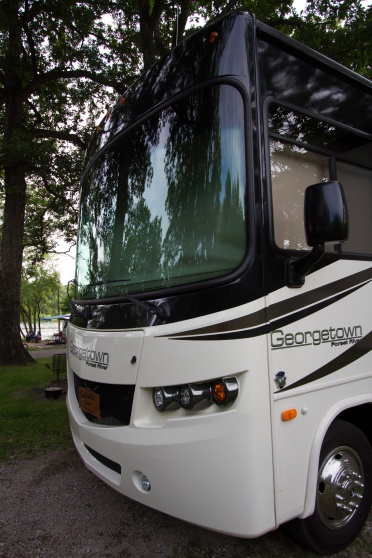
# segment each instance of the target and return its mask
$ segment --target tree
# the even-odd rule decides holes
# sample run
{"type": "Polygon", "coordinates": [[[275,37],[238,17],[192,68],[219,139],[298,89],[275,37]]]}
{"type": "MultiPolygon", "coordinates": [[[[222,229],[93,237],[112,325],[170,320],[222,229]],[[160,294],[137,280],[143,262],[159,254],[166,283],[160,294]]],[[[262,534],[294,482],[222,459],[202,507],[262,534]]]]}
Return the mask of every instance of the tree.
{"type": "Polygon", "coordinates": [[[22,346],[19,334],[20,294],[22,267],[22,255],[25,244],[34,245],[36,260],[48,249],[44,242],[47,237],[39,234],[25,235],[24,230],[27,206],[30,218],[42,228],[44,221],[40,216],[57,211],[61,229],[66,223],[65,216],[76,192],[76,177],[71,190],[66,180],[67,169],[79,169],[79,165],[68,163],[75,151],[65,147],[56,151],[56,144],[84,147],[83,119],[92,115],[92,101],[99,90],[88,83],[110,86],[118,91],[123,90],[123,84],[112,81],[100,68],[106,67],[104,56],[99,47],[103,26],[100,17],[107,8],[104,2],[95,0],[77,3],[71,0],[1,0],[0,7],[1,70],[0,77],[0,119],[3,132],[1,155],[1,166],[4,170],[4,201],[0,259],[0,365],[26,363],[31,359],[22,346]],[[33,204],[33,194],[37,189],[44,191],[44,204],[33,204]]]}
{"type": "Polygon", "coordinates": [[[23,249],[32,246],[34,262],[41,261],[46,253],[55,250],[52,233],[61,230],[66,239],[73,242],[76,219],[76,201],[83,150],[87,144],[88,134],[99,110],[129,86],[143,68],[147,68],[189,33],[206,21],[236,9],[244,9],[256,14],[259,19],[293,36],[366,75],[371,75],[371,8],[364,8],[359,0],[308,0],[305,12],[299,16],[293,9],[292,0],[206,1],[181,0],[176,4],[162,0],[83,0],[77,3],[73,0],[0,0],[0,126],[2,141],[0,152],[0,221],[1,230],[0,271],[0,365],[26,363],[30,357],[21,344],[19,333],[20,295],[23,249]]]}
{"type": "Polygon", "coordinates": [[[61,285],[60,285],[58,272],[52,267],[48,267],[42,264],[31,265],[23,268],[21,284],[21,316],[27,332],[31,330],[41,330],[41,314],[57,313],[58,295],[61,285]]]}
{"type": "Polygon", "coordinates": [[[359,0],[313,0],[307,2],[306,8],[302,15],[302,21],[297,24],[294,33],[294,38],[319,51],[349,68],[371,79],[372,75],[372,6],[365,8],[359,0]]]}

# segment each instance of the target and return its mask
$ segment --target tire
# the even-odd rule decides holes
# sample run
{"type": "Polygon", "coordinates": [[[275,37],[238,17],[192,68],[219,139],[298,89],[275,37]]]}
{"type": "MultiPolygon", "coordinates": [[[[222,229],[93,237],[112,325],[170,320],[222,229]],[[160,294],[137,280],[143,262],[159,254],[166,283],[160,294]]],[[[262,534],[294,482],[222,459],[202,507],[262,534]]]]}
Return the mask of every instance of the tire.
{"type": "Polygon", "coordinates": [[[370,511],[372,500],[372,452],[371,447],[365,435],[353,424],[337,419],[331,425],[324,439],[320,455],[317,485],[317,492],[315,510],[312,516],[304,519],[296,519],[288,524],[288,530],[297,540],[319,554],[333,554],[345,548],[352,542],[362,529],[370,511]]]}

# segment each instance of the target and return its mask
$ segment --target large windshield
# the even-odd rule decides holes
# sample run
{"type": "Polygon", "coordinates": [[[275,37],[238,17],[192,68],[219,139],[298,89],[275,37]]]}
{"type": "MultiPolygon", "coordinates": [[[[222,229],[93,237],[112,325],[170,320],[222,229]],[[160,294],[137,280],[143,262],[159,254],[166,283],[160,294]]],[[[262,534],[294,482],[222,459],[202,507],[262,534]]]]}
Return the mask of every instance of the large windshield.
{"type": "Polygon", "coordinates": [[[246,252],[245,195],[245,158],[243,102],[240,94],[233,86],[221,85],[199,91],[166,108],[111,143],[86,174],[82,187],[76,275],[78,298],[96,298],[126,294],[187,284],[225,275],[237,268],[242,261],[246,252]]]}

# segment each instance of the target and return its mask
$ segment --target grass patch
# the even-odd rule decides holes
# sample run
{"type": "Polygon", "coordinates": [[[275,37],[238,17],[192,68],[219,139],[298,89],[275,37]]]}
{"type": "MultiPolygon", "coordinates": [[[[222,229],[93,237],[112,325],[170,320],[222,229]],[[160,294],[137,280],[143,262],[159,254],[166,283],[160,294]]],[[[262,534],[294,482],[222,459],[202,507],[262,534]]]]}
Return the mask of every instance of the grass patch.
{"type": "Polygon", "coordinates": [[[5,461],[16,458],[26,458],[45,451],[65,447],[71,443],[71,437],[65,400],[64,396],[57,400],[46,399],[44,395],[44,388],[49,387],[51,382],[54,378],[52,372],[45,366],[46,362],[51,366],[51,357],[37,360],[37,363],[22,367],[12,366],[2,367],[0,373],[0,460],[5,461]]]}

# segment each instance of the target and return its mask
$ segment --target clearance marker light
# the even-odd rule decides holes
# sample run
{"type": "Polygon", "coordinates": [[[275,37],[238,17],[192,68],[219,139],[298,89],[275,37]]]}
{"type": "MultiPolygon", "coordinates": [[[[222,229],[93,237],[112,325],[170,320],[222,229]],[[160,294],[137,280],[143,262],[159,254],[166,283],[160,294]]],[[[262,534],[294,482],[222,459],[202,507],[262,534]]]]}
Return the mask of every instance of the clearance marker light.
{"type": "Polygon", "coordinates": [[[282,411],[282,419],[283,421],[287,421],[295,419],[297,416],[297,410],[293,408],[291,409],[289,409],[282,411]]]}
{"type": "Polygon", "coordinates": [[[207,39],[207,41],[211,44],[212,44],[218,39],[219,35],[220,34],[216,31],[212,31],[209,35],[207,39]]]}

